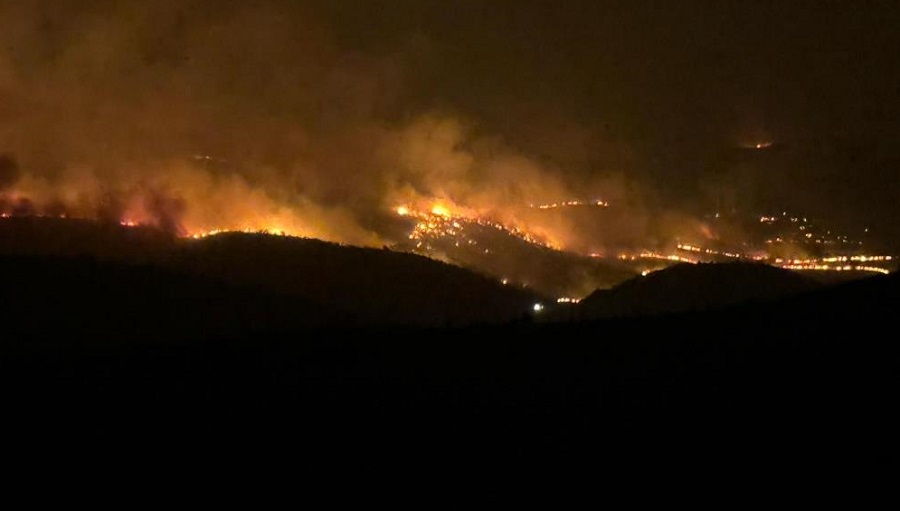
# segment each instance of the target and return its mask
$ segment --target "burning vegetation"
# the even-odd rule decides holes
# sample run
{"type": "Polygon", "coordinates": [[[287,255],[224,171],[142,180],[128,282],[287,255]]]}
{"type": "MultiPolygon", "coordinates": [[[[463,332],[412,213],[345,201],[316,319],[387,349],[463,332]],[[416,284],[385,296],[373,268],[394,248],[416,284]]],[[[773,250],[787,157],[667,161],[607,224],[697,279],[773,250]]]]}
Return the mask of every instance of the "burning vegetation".
{"type": "MultiPolygon", "coordinates": [[[[576,300],[594,290],[677,262],[744,259],[797,269],[884,272],[895,262],[887,256],[869,255],[870,245],[796,215],[755,215],[755,226],[732,229],[657,199],[652,184],[642,180],[630,146],[612,142],[614,137],[555,114],[529,121],[534,111],[509,112],[509,125],[486,123],[476,110],[455,110],[448,102],[423,100],[418,75],[430,45],[396,48],[391,52],[353,52],[312,12],[283,17],[278,10],[212,2],[181,11],[165,3],[147,7],[102,3],[93,9],[57,7],[49,2],[36,7],[22,2],[2,6],[0,14],[12,29],[0,34],[0,188],[0,216],[82,219],[129,227],[147,226],[184,238],[203,238],[226,232],[259,232],[414,252],[475,269],[512,285],[531,286],[547,295],[576,300]],[[546,148],[529,142],[551,140],[546,148]]],[[[752,140],[753,153],[760,157],[778,153],[766,137],[752,140]]]]}
{"type": "Polygon", "coordinates": [[[436,199],[420,196],[392,209],[393,217],[402,221],[401,237],[393,237],[388,229],[366,232],[353,220],[307,202],[282,200],[234,173],[213,173],[190,162],[169,167],[162,179],[108,185],[93,177],[52,182],[22,173],[14,157],[0,156],[0,217],[44,217],[94,220],[129,227],[151,227],[179,237],[198,239],[230,232],[256,233],[321,239],[356,245],[386,245],[395,250],[412,252],[477,270],[507,284],[531,288],[544,295],[559,297],[559,303],[574,303],[596,289],[610,287],[637,274],[645,275],[673,264],[736,260],[759,262],[792,270],[813,271],[888,273],[895,259],[889,255],[863,255],[860,243],[848,243],[846,236],[836,235],[803,217],[760,217],[760,231],[737,243],[720,238],[713,223],[698,231],[713,242],[709,246],[673,241],[671,245],[650,243],[636,250],[607,244],[604,252],[589,252],[568,242],[578,230],[568,213],[588,211],[591,221],[617,211],[617,207],[602,199],[573,199],[543,203],[519,203],[503,209],[500,204],[487,208],[470,207],[449,199],[436,199]],[[771,247],[803,249],[811,244],[820,248],[819,255],[787,256],[771,247]],[[797,233],[771,234],[772,228],[782,224],[797,233]],[[751,240],[767,236],[763,243],[753,244],[751,240]]]}

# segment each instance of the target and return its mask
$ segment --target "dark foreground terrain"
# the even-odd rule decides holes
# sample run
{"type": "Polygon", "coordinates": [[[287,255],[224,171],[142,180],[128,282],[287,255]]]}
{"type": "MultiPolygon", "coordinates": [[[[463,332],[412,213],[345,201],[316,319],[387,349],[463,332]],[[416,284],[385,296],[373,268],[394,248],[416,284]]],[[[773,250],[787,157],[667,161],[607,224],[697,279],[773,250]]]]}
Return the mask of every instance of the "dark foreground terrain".
{"type": "Polygon", "coordinates": [[[896,273],[827,287],[777,270],[743,266],[680,268],[629,284],[582,305],[588,313],[553,322],[550,309],[537,317],[518,312],[535,298],[455,268],[388,251],[231,237],[179,252],[148,240],[144,258],[47,251],[0,256],[0,398],[7,455],[17,450],[36,463],[77,450],[73,460],[87,460],[112,451],[133,463],[152,458],[239,462],[245,467],[364,468],[499,474],[511,470],[556,471],[586,467],[659,466],[766,470],[791,464],[846,467],[896,459],[900,427],[896,406],[900,363],[896,311],[900,296],[900,278],[896,273]],[[610,319],[585,319],[598,306],[618,305],[610,319]],[[428,326],[403,326],[398,321],[420,310],[428,326]],[[268,257],[266,265],[251,266],[254,245],[268,257]],[[690,311],[671,312],[680,295],[690,299],[690,311]],[[297,294],[306,274],[318,284],[297,294]],[[381,295],[385,298],[378,307],[358,300],[381,295]],[[316,273],[325,268],[354,275],[316,273]],[[692,282],[703,287],[680,291],[692,282]],[[394,299],[404,289],[410,297],[394,299]]]}
{"type": "Polygon", "coordinates": [[[230,459],[251,455],[289,460],[292,466],[415,467],[478,469],[596,465],[624,459],[639,463],[711,463],[732,467],[790,462],[830,463],[839,460],[888,460],[897,455],[898,354],[895,314],[900,285],[896,275],[846,284],[768,304],[750,305],[714,312],[560,324],[517,323],[498,326],[423,329],[314,327],[187,340],[174,330],[153,342],[90,343],[73,341],[84,332],[71,323],[54,327],[39,309],[3,315],[3,324],[40,331],[44,342],[30,346],[6,340],[1,369],[5,433],[21,448],[113,450],[135,453],[180,451],[212,453],[230,459]]]}

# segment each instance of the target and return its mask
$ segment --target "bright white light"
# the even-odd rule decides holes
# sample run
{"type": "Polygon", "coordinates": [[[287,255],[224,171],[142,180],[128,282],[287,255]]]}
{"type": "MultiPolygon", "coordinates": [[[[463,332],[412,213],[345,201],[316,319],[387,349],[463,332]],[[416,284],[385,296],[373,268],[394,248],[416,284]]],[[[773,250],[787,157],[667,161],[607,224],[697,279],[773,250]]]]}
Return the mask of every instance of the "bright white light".
{"type": "Polygon", "coordinates": [[[541,312],[544,308],[544,306],[540,303],[535,303],[533,307],[533,310],[536,312],[541,312]]]}

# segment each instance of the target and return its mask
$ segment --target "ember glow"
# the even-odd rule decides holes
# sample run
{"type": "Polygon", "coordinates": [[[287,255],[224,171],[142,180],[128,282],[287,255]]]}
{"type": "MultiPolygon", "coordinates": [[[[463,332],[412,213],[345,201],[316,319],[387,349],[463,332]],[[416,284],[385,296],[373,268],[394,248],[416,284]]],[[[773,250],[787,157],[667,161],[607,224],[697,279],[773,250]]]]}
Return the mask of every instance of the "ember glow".
{"type": "Polygon", "coordinates": [[[493,228],[507,233],[529,243],[550,249],[558,248],[549,240],[516,225],[508,225],[483,217],[475,216],[473,212],[464,208],[448,206],[446,202],[436,201],[428,210],[418,210],[408,206],[400,206],[394,209],[400,217],[408,217],[417,221],[408,237],[419,242],[437,238],[455,238],[457,243],[477,244],[476,240],[466,237],[466,224],[493,228]]]}
{"type": "Polygon", "coordinates": [[[871,263],[888,264],[895,259],[891,256],[881,255],[856,255],[852,256],[837,256],[820,258],[790,259],[786,260],[779,258],[772,260],[775,265],[787,269],[807,271],[853,271],[884,274],[889,274],[890,270],[882,266],[867,265],[857,263],[871,263]]]}
{"type": "Polygon", "coordinates": [[[884,268],[861,265],[840,265],[818,264],[811,263],[809,264],[787,264],[781,265],[782,268],[794,270],[807,271],[834,271],[838,272],[845,271],[852,271],[867,272],[883,274],[888,274],[891,272],[884,268]]]}
{"type": "MultiPolygon", "coordinates": [[[[344,234],[353,231],[355,223],[347,220],[339,230],[328,222],[328,212],[303,201],[280,202],[264,190],[253,189],[236,177],[224,180],[211,178],[206,174],[182,170],[177,175],[188,178],[183,185],[172,181],[154,187],[136,188],[121,187],[117,193],[100,194],[101,187],[77,186],[51,194],[40,181],[26,178],[0,193],[0,215],[4,218],[30,216],[114,221],[125,227],[147,226],[165,230],[186,238],[201,239],[227,232],[257,233],[282,236],[312,237],[344,243],[349,239],[344,234]]],[[[523,207],[520,203],[507,210],[499,207],[483,211],[446,198],[438,199],[421,197],[393,208],[393,215],[413,221],[405,238],[415,243],[411,250],[432,257],[445,258],[447,253],[433,250],[432,243],[439,240],[457,247],[464,246],[490,254],[495,248],[489,244],[479,245],[479,237],[471,229],[488,228],[543,249],[561,251],[571,250],[554,239],[553,224],[541,223],[546,217],[538,216],[543,211],[573,207],[609,208],[609,203],[598,199],[588,201],[568,200],[523,207]]],[[[796,271],[864,272],[886,274],[894,260],[892,256],[855,253],[817,257],[784,258],[765,251],[712,248],[696,243],[677,243],[671,251],[652,249],[620,251],[616,260],[630,265],[643,276],[672,264],[736,260],[754,261],[796,271]]],[[[832,246],[831,231],[816,226],[806,217],[785,214],[759,217],[759,224],[772,228],[784,225],[801,235],[816,232],[832,246]]],[[[358,230],[351,244],[374,245],[380,237],[358,230]]],[[[591,252],[580,255],[603,259],[603,253],[591,252]]],[[[575,302],[578,298],[563,296],[559,303],[575,302]]],[[[795,245],[810,237],[796,236],[795,245]]]]}
{"type": "Polygon", "coordinates": [[[733,259],[752,259],[756,261],[764,260],[765,258],[761,256],[747,256],[740,253],[728,251],[722,251],[685,244],[678,244],[677,246],[678,250],[705,254],[711,256],[721,256],[733,259]]]}
{"type": "Polygon", "coordinates": [[[596,199],[588,201],[574,200],[544,204],[533,205],[535,204],[530,205],[530,207],[544,210],[571,207],[608,207],[609,203],[601,199],[596,199]]]}
{"type": "Polygon", "coordinates": [[[319,238],[323,240],[373,246],[380,242],[377,235],[360,227],[342,208],[324,207],[300,197],[289,197],[262,184],[256,184],[236,173],[216,174],[195,161],[176,160],[157,164],[152,169],[154,175],[137,179],[129,174],[101,176],[90,170],[75,171],[53,180],[26,173],[0,191],[0,215],[7,217],[45,217],[95,220],[132,227],[139,226],[153,227],[183,237],[199,238],[222,232],[247,232],[319,238]]]}
{"type": "Polygon", "coordinates": [[[637,254],[629,254],[625,253],[619,254],[618,259],[622,261],[633,261],[648,260],[663,261],[675,263],[684,263],[695,264],[699,262],[698,259],[690,258],[675,254],[666,254],[650,251],[642,251],[637,254]]]}
{"type": "Polygon", "coordinates": [[[193,233],[186,235],[193,239],[201,239],[216,235],[234,232],[239,232],[247,234],[261,234],[277,236],[293,236],[291,235],[279,230],[271,230],[267,229],[263,230],[243,229],[238,231],[234,230],[229,230],[215,229],[210,231],[193,233]]]}
{"type": "Polygon", "coordinates": [[[95,204],[91,204],[91,197],[78,196],[74,202],[68,203],[58,200],[48,203],[31,199],[21,192],[15,192],[0,195],[1,218],[26,217],[42,217],[67,219],[96,220],[107,222],[115,222],[124,227],[151,227],[161,229],[182,237],[201,238],[224,232],[266,233],[276,235],[310,236],[312,232],[299,220],[286,211],[249,215],[243,218],[233,218],[217,221],[206,219],[202,215],[192,216],[190,205],[154,194],[148,195],[135,194],[124,200],[117,198],[99,199],[95,204]]]}
{"type": "MultiPolygon", "coordinates": [[[[895,258],[889,255],[867,255],[861,254],[846,256],[832,256],[817,258],[800,258],[788,259],[766,255],[749,255],[740,253],[703,248],[687,244],[677,244],[678,250],[691,253],[702,254],[698,257],[707,256],[707,260],[713,261],[715,257],[723,257],[732,259],[762,262],[786,269],[802,271],[831,271],[838,272],[853,271],[884,274],[889,274],[890,270],[882,266],[867,265],[858,263],[869,263],[890,264],[895,258]]],[[[697,262],[693,259],[680,258],[685,262],[697,262]]]]}
{"type": "MultiPolygon", "coordinates": [[[[635,274],[682,262],[750,260],[781,266],[891,268],[892,260],[828,260],[896,250],[869,242],[897,239],[896,147],[892,125],[862,123],[884,109],[886,122],[895,120],[879,101],[895,97],[891,80],[864,72],[833,74],[847,54],[833,51],[811,60],[793,53],[788,40],[763,40],[697,53],[695,41],[728,38],[744,32],[727,30],[713,37],[647,41],[637,29],[653,25],[609,12],[597,1],[595,15],[585,16],[581,8],[560,7],[559,45],[544,52],[550,21],[532,6],[503,7],[492,16],[461,16],[461,26],[448,30],[445,7],[420,7],[430,14],[407,25],[395,22],[402,6],[305,9],[302,2],[191,2],[175,8],[168,2],[4,2],[0,13],[0,173],[0,216],[91,219],[127,227],[146,226],[193,239],[225,232],[254,232],[314,238],[367,247],[388,247],[442,258],[427,244],[495,251],[469,234],[489,228],[541,250],[550,249],[577,257],[597,254],[596,267],[608,262],[635,274]],[[784,71],[801,62],[821,67],[818,73],[799,73],[779,86],[756,65],[773,60],[784,71]],[[717,223],[736,210],[751,220],[728,239],[717,223]],[[716,60],[738,48],[751,49],[725,74],[716,60]],[[860,112],[816,100],[869,98],[860,112]],[[498,32],[468,24],[481,19],[501,20],[515,30],[498,32]],[[698,87],[657,77],[696,74],[698,87]],[[842,229],[828,227],[812,215],[833,213],[842,229]],[[661,56],[641,52],[661,43],[661,56]],[[559,54],[573,60],[560,66],[559,54]]],[[[894,70],[892,50],[887,61],[870,58],[892,45],[862,48],[857,62],[894,70]]],[[[490,269],[493,276],[522,276],[513,272],[515,254],[490,269]]],[[[754,16],[763,11],[748,6],[743,15],[754,16]]]]}

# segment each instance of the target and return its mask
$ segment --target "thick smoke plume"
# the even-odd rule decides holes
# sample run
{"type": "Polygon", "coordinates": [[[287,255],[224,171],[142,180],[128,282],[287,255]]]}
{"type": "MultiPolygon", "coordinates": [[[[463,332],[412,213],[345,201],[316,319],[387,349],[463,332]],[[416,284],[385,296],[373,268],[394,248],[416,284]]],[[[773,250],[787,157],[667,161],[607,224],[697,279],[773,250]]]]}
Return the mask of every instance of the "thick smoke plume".
{"type": "MultiPolygon", "coordinates": [[[[0,204],[4,214],[66,215],[151,224],[185,235],[220,229],[269,230],[369,246],[395,242],[404,235],[392,211],[402,203],[428,209],[436,200],[458,211],[528,228],[555,246],[587,251],[665,237],[658,225],[697,230],[696,221],[675,216],[660,225],[647,212],[653,197],[639,192],[623,167],[592,168],[587,154],[605,146],[591,132],[554,112],[525,120],[519,129],[486,128],[476,114],[436,96],[432,102],[416,77],[429,58],[428,42],[416,38],[364,52],[343,47],[323,14],[286,2],[4,2],[0,1],[0,204]],[[550,215],[532,206],[537,204],[598,197],[613,204],[605,220],[550,215]],[[545,133],[544,139],[559,141],[547,150],[522,146],[514,133],[545,133]]],[[[512,106],[509,119],[522,119],[528,109],[512,106]]]]}

